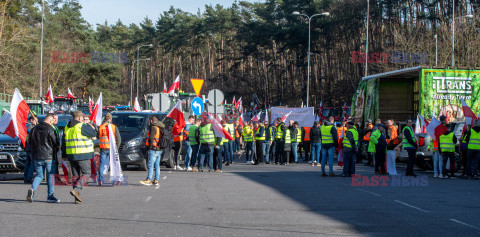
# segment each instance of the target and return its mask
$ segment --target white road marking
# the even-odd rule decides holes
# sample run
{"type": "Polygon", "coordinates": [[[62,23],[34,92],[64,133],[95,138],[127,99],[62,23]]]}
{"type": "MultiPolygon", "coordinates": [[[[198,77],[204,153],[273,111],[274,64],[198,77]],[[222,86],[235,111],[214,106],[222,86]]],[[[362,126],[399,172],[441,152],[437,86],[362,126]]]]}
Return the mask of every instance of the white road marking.
{"type": "Polygon", "coordinates": [[[400,203],[404,205],[418,210],[424,212],[429,213],[430,211],[425,210],[415,206],[402,202],[398,200],[395,200],[395,202],[400,203]]]}
{"type": "Polygon", "coordinates": [[[145,202],[149,202],[152,198],[153,197],[148,197],[145,201],[145,202]]]}
{"type": "Polygon", "coordinates": [[[163,179],[164,180],[168,177],[166,176],[164,176],[163,179]]]}
{"type": "Polygon", "coordinates": [[[376,196],[381,196],[381,195],[371,192],[367,191],[363,189],[358,188],[358,190],[368,193],[369,193],[376,196]]]}
{"type": "Polygon", "coordinates": [[[459,221],[455,219],[449,219],[450,221],[464,225],[475,229],[480,230],[480,228],[479,228],[475,226],[470,225],[466,223],[459,221]]]}

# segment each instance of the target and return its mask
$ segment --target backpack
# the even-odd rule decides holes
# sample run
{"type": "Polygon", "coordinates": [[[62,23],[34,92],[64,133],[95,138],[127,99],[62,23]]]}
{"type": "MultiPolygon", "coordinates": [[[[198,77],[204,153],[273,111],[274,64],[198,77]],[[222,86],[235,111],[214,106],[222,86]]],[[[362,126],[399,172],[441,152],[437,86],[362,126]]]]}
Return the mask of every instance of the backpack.
{"type": "Polygon", "coordinates": [[[169,141],[169,137],[167,136],[164,128],[159,127],[160,131],[160,132],[159,144],[158,145],[160,149],[164,149],[168,147],[170,142],[169,141]]]}

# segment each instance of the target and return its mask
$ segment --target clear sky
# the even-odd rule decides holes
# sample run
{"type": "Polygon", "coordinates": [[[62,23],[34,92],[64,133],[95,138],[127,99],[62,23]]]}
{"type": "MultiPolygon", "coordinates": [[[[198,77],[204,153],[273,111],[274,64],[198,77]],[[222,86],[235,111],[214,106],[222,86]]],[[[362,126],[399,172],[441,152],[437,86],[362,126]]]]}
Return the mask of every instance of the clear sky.
{"type": "MultiPolygon", "coordinates": [[[[199,8],[203,11],[205,5],[214,5],[219,4],[225,7],[231,6],[236,0],[81,0],[79,1],[82,6],[82,10],[81,12],[85,20],[95,27],[97,23],[104,24],[106,19],[109,24],[114,24],[119,18],[125,26],[132,23],[139,24],[147,16],[155,22],[161,14],[172,6],[191,13],[197,13],[199,8]]],[[[249,2],[265,2],[261,0],[245,0],[249,2]]]]}

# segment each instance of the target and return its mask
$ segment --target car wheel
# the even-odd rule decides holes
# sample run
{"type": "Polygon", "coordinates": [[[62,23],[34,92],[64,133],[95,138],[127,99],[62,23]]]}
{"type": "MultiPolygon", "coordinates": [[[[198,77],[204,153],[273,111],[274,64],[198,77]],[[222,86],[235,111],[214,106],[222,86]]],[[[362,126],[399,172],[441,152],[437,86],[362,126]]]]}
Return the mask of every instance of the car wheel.
{"type": "Polygon", "coordinates": [[[147,168],[146,159],[143,159],[141,163],[139,165],[139,169],[142,171],[147,171],[147,168]]]}

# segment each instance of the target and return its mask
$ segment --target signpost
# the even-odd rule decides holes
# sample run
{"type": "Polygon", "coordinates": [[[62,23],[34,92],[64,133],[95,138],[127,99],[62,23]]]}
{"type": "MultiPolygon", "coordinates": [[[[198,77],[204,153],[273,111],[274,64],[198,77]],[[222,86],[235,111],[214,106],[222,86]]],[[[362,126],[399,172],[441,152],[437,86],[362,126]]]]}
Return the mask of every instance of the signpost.
{"type": "Polygon", "coordinates": [[[210,105],[208,106],[208,110],[209,112],[213,112],[215,114],[222,114],[224,113],[224,109],[222,103],[224,100],[224,96],[223,92],[217,89],[215,89],[210,91],[209,90],[208,96],[207,98],[212,105],[210,105]]]}
{"type": "Polygon", "coordinates": [[[204,110],[204,104],[202,99],[198,97],[195,97],[192,101],[191,107],[194,114],[198,116],[202,114],[204,110]]]}
{"type": "Polygon", "coordinates": [[[204,81],[203,79],[190,79],[196,95],[198,97],[200,97],[200,94],[204,81]]]}

